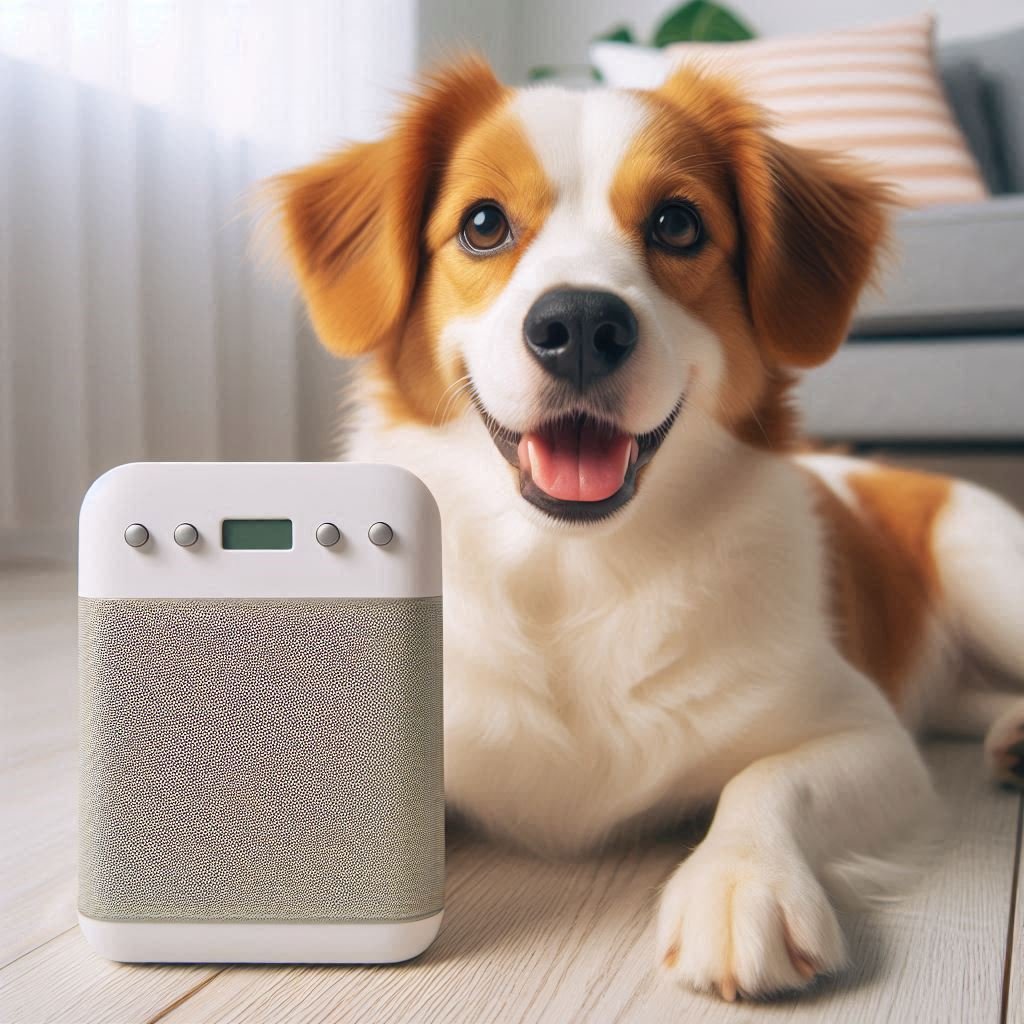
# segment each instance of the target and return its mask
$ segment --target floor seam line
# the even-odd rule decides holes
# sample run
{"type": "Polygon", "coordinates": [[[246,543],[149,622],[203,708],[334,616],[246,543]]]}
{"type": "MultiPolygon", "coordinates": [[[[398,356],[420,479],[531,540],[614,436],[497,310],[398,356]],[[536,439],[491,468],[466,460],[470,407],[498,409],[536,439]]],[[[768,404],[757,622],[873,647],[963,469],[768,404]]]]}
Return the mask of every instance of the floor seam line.
{"type": "Polygon", "coordinates": [[[1004,957],[1003,980],[999,1024],[1007,1024],[1008,1020],[1015,933],[1016,910],[1022,863],[1022,841],[1024,841],[1024,794],[1018,798],[1018,806],[1015,850],[1011,883],[1006,942],[1004,957]]]}
{"type": "Polygon", "coordinates": [[[144,1024],[155,1024],[186,1002],[225,972],[228,967],[221,967],[198,984],[181,995],[151,1017],[147,1018],[144,1024]]]}
{"type": "Polygon", "coordinates": [[[77,928],[78,924],[73,924],[67,928],[53,935],[15,957],[11,960],[0,966],[0,972],[6,971],[7,969],[26,957],[42,949],[51,943],[66,935],[77,928]]]}

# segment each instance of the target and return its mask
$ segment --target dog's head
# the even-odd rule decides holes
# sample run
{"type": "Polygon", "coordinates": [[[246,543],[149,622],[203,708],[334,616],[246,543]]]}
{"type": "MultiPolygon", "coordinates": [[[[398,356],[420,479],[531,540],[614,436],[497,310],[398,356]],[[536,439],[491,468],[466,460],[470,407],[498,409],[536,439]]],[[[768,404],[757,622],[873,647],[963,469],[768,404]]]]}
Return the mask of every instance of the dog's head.
{"type": "Polygon", "coordinates": [[[453,416],[480,416],[521,497],[552,519],[586,522],[605,518],[631,502],[648,465],[691,415],[709,417],[749,445],[784,446],[793,429],[784,396],[791,369],[819,365],[840,345],[884,231],[884,190],[837,161],[788,146],[768,136],[761,113],[726,83],[686,70],[653,93],[504,88],[482,62],[469,58],[430,78],[382,140],[358,145],[278,180],[287,245],[321,340],[342,355],[374,354],[387,416],[431,427],[453,416]]]}

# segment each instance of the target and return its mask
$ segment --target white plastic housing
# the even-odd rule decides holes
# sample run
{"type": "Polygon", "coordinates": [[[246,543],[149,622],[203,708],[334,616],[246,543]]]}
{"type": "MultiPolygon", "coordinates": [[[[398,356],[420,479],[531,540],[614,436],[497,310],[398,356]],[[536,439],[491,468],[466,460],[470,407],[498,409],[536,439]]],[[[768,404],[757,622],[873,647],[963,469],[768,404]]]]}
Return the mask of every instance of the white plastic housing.
{"type": "Polygon", "coordinates": [[[412,921],[392,922],[312,923],[294,922],[272,923],[198,922],[104,922],[79,914],[79,925],[88,943],[104,958],[122,962],[155,963],[311,963],[364,964],[393,963],[411,959],[426,950],[440,930],[443,913],[412,921]]]}
{"type": "Polygon", "coordinates": [[[95,598],[314,598],[404,598],[440,596],[439,513],[431,493],[416,476],[396,466],[354,463],[135,463],[117,467],[96,480],[83,499],[79,532],[79,596],[95,598]],[[232,519],[291,519],[293,530],[292,550],[224,550],[221,546],[221,522],[232,519]],[[315,538],[318,525],[331,521],[342,531],[340,543],[323,548],[315,538]],[[389,524],[395,535],[383,548],[370,542],[366,532],[377,521],[389,524]],[[198,543],[182,548],[173,539],[176,525],[192,523],[199,531],[198,543]],[[149,542],[135,549],[124,540],[124,530],[135,522],[149,530],[149,542]]]}
{"type": "MultiPolygon", "coordinates": [[[[97,479],[84,498],[80,515],[79,596],[93,598],[421,598],[441,595],[439,512],[431,493],[416,476],[396,466],[352,463],[137,463],[119,466],[97,479]],[[293,547],[287,550],[224,550],[220,544],[223,519],[291,519],[293,547]],[[315,539],[318,525],[333,522],[341,532],[341,542],[326,548],[315,539]],[[191,548],[175,544],[174,529],[182,522],[194,525],[200,536],[191,548]],[[370,526],[386,522],[395,533],[389,545],[377,546],[367,538],[370,526]],[[149,531],[148,543],[136,548],[124,541],[125,528],[137,522],[149,531]]],[[[442,912],[427,918],[389,922],[211,922],[103,921],[78,915],[84,937],[102,957],[125,962],[388,963],[409,959],[424,951],[439,931],[442,912]]]]}

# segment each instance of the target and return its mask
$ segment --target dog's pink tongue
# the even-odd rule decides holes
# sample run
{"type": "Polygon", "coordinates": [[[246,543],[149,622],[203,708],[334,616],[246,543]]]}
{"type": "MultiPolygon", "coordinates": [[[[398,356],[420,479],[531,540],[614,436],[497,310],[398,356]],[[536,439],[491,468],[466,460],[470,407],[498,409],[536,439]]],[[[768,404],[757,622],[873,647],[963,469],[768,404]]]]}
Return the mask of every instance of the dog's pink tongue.
{"type": "Polygon", "coordinates": [[[529,471],[533,483],[550,496],[559,500],[596,502],[610,497],[622,487],[630,463],[634,457],[634,441],[631,435],[611,431],[590,421],[579,422],[569,421],[545,428],[543,432],[523,434],[518,451],[520,467],[529,471]]]}

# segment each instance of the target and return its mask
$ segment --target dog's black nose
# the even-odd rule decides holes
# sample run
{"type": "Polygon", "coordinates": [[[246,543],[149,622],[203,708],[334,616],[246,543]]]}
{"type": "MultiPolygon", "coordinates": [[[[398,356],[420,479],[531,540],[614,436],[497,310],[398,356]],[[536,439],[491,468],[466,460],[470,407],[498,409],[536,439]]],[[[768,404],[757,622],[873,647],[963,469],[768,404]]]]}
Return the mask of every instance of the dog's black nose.
{"type": "Polygon", "coordinates": [[[562,288],[547,292],[534,303],[524,321],[525,342],[532,355],[553,375],[566,379],[583,392],[596,379],[611,373],[623,363],[636,345],[638,332],[636,319],[631,309],[620,297],[608,292],[562,288]]]}

